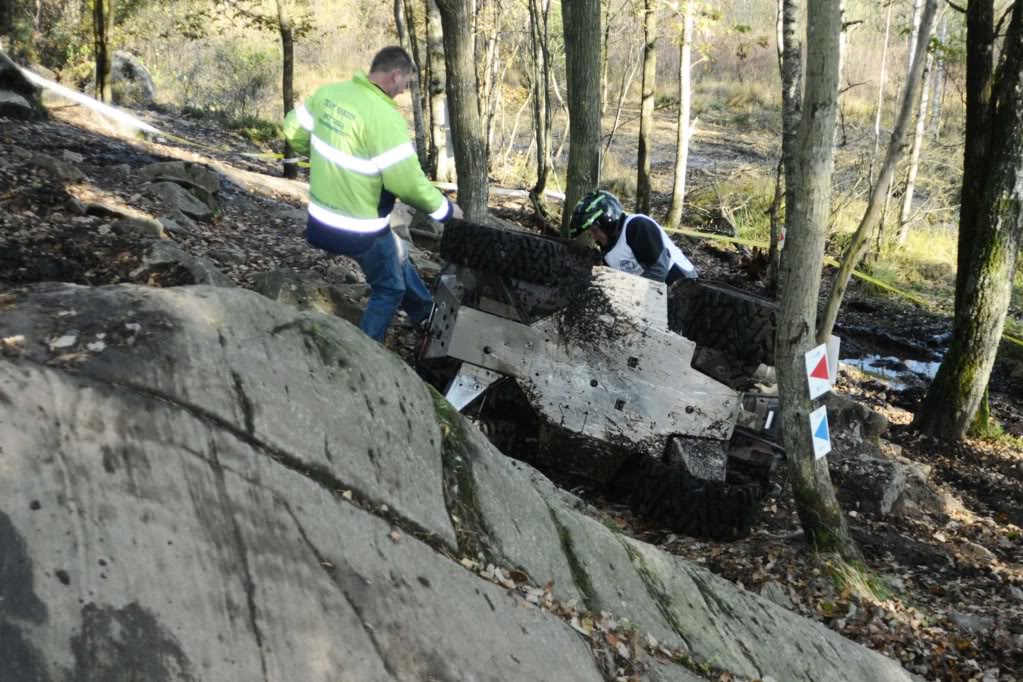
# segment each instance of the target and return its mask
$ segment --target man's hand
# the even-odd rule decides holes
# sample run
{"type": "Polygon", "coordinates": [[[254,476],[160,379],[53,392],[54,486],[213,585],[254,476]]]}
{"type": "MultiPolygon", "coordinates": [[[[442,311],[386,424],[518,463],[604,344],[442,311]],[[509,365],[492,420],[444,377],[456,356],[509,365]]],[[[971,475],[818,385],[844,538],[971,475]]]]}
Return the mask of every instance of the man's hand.
{"type": "Polygon", "coordinates": [[[462,219],[464,218],[463,212],[461,208],[455,202],[451,202],[452,208],[453,209],[452,216],[453,218],[462,219]]]}

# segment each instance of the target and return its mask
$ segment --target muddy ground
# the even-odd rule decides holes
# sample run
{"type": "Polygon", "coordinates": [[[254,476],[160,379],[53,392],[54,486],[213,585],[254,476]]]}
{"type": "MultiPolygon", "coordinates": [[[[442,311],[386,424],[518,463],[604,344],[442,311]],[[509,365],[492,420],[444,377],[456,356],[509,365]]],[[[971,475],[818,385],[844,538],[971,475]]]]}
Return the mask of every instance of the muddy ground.
{"type": "MultiPolygon", "coordinates": [[[[846,365],[837,388],[883,413],[893,424],[887,438],[909,458],[932,467],[931,482],[961,504],[961,509],[910,520],[847,509],[851,527],[876,578],[872,598],[829,577],[834,567],[808,557],[788,488],[781,475],[782,493],[761,508],[756,529],[749,539],[727,544],[696,541],[652,528],[588,484],[551,473],[557,481],[590,501],[593,514],[629,533],[693,560],[742,587],[764,595],[892,657],[928,679],[1023,680],[1023,451],[1013,441],[942,443],[919,437],[907,426],[928,378],[908,370],[905,362],[932,363],[940,360],[941,336],[951,329],[948,317],[887,297],[879,297],[853,284],[839,323],[844,359],[868,358],[870,374],[846,365]]],[[[202,147],[116,138],[106,126],[76,107],[60,107],[51,122],[31,124],[0,120],[0,286],[50,280],[96,285],[135,281],[147,239],[110,230],[111,215],[79,215],[72,200],[100,201],[159,217],[167,208],[148,196],[138,169],[154,161],[180,159],[221,162],[250,171],[273,173],[273,162],[240,155],[258,151],[236,136],[172,114],[147,113],[150,122],[207,146],[202,147]],[[82,155],[83,181],[64,181],[30,161],[31,152],[61,158],[66,151],[82,155]]],[[[254,274],[281,268],[315,271],[332,284],[350,283],[360,275],[351,262],[310,249],[302,239],[301,200],[282,183],[279,191],[248,192],[227,182],[220,194],[221,214],[185,233],[169,235],[188,253],[208,258],[239,286],[251,286],[254,274]]],[[[703,275],[755,293],[764,294],[755,258],[733,249],[686,239],[682,244],[703,275]]],[[[1019,366],[1005,354],[992,376],[992,407],[1007,431],[1023,436],[1023,392],[1013,374],[1019,366]]],[[[734,136],[726,146],[706,139],[700,153],[712,156],[717,146],[725,151],[721,163],[774,163],[760,152],[738,159],[734,136]]],[[[532,219],[526,207],[511,201],[493,208],[506,218],[529,224],[532,219]]],[[[407,357],[412,345],[411,334],[400,320],[388,344],[407,357]]]]}

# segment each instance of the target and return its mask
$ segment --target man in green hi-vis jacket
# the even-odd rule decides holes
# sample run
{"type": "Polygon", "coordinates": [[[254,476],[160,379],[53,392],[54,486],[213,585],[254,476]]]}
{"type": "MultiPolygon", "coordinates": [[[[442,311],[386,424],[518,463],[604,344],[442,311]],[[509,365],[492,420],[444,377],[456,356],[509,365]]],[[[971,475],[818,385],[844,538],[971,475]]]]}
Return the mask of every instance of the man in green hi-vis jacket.
{"type": "Polygon", "coordinates": [[[432,298],[409,259],[407,245],[389,230],[389,216],[397,198],[442,222],[461,212],[430,183],[420,166],[405,123],[392,99],[404,92],[416,66],[403,48],[392,45],[377,52],[368,75],[359,71],[351,80],[322,86],[285,118],[284,133],[294,150],[310,157],[310,200],[308,208],[307,240],[311,245],[329,252],[351,257],[360,265],[372,290],[359,327],[369,336],[381,342],[398,307],[403,308],[414,325],[428,318],[432,308],[432,298]]]}

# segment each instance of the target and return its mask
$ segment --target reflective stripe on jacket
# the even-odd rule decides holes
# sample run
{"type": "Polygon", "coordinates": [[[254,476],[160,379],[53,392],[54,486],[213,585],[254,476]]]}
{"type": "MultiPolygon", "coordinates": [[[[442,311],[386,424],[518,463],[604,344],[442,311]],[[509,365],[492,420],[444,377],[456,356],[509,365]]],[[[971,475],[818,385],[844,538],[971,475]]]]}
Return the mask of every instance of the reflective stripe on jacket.
{"type": "Polygon", "coordinates": [[[318,221],[332,227],[363,234],[378,232],[387,228],[395,197],[438,220],[446,220],[453,212],[450,203],[426,178],[409,138],[406,123],[390,98],[360,71],[352,80],[320,87],[300,106],[286,115],[284,127],[284,135],[296,152],[309,156],[311,161],[309,214],[318,221]]]}

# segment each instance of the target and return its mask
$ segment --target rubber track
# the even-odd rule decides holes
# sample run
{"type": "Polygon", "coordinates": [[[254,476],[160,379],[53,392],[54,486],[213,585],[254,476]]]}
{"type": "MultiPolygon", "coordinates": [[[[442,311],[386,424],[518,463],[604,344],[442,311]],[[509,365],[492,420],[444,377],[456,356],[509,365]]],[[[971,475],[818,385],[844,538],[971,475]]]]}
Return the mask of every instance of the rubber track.
{"type": "Polygon", "coordinates": [[[446,261],[523,280],[546,284],[554,284],[558,282],[569,259],[569,251],[565,245],[555,240],[524,232],[517,232],[459,220],[451,220],[445,227],[440,246],[440,254],[446,261]]]}
{"type": "Polygon", "coordinates": [[[773,366],[777,307],[773,302],[756,297],[723,284],[693,280],[682,280],[670,289],[668,306],[669,328],[687,337],[698,345],[720,351],[741,362],[743,366],[755,368],[761,363],[773,366]]]}
{"type": "Polygon", "coordinates": [[[670,465],[647,455],[638,465],[631,497],[632,512],[656,522],[660,527],[691,536],[727,541],[745,538],[750,534],[764,489],[759,483],[754,482],[737,485],[694,478],[683,468],[670,465]]]}

